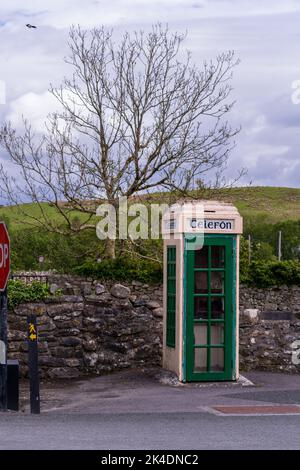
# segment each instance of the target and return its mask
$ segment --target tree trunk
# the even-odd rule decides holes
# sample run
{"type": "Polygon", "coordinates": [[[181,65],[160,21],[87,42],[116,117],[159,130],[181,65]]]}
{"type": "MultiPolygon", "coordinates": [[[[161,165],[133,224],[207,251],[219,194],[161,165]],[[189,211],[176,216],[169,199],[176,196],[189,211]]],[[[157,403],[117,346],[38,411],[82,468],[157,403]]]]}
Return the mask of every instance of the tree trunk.
{"type": "Polygon", "coordinates": [[[105,257],[109,259],[115,259],[116,257],[116,241],[113,239],[109,239],[109,237],[106,241],[105,252],[105,257]]]}

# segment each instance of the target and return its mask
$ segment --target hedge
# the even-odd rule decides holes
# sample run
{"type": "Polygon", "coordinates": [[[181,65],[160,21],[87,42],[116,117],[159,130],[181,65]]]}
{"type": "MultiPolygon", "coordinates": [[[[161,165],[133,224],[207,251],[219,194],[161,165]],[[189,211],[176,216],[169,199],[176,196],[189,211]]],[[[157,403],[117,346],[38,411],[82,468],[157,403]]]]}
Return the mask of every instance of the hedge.
{"type": "Polygon", "coordinates": [[[262,287],[260,288],[284,285],[290,286],[293,285],[300,285],[300,261],[288,260],[290,261],[254,261],[247,267],[241,268],[241,283],[249,286],[262,287]]]}
{"type": "Polygon", "coordinates": [[[132,259],[123,257],[121,258],[117,258],[113,260],[104,260],[99,263],[89,261],[74,269],[73,272],[79,275],[96,278],[96,279],[126,281],[138,280],[144,283],[157,283],[162,282],[163,276],[162,266],[157,262],[140,259],[132,259]]]}

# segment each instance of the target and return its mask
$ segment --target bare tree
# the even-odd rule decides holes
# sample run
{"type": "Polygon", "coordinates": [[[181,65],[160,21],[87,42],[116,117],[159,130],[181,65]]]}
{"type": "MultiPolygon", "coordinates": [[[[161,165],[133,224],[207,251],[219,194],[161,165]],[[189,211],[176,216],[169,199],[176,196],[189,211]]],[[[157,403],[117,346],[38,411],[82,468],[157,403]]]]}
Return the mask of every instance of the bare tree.
{"type": "MultiPolygon", "coordinates": [[[[201,69],[192,63],[190,53],[180,50],[185,37],[158,24],[147,34],[141,31],[133,34],[125,33],[118,44],[113,43],[112,32],[103,27],[87,31],[77,27],[71,27],[69,39],[70,55],[65,61],[72,67],[72,77],[64,79],[59,89],[51,86],[50,90],[59,103],[58,111],[48,117],[44,134],[35,134],[30,124],[24,120],[24,134],[18,134],[8,122],[0,129],[0,142],[20,172],[16,177],[10,177],[2,165],[0,173],[1,188],[9,203],[18,204],[28,201],[37,203],[41,213],[37,216],[30,215],[32,222],[52,231],[71,233],[95,227],[95,211],[100,199],[104,199],[115,206],[120,195],[130,197],[154,190],[174,191],[183,195],[193,188],[205,185],[206,178],[213,171],[219,174],[227,160],[237,130],[231,128],[225,117],[234,104],[228,101],[231,90],[232,70],[237,63],[232,52],[221,53],[213,62],[205,63],[201,69]],[[45,203],[53,205],[61,216],[59,224],[45,209],[45,203]],[[74,211],[86,214],[74,223],[74,211]]],[[[114,256],[115,249],[113,240],[107,248],[110,256],[114,256]]]]}

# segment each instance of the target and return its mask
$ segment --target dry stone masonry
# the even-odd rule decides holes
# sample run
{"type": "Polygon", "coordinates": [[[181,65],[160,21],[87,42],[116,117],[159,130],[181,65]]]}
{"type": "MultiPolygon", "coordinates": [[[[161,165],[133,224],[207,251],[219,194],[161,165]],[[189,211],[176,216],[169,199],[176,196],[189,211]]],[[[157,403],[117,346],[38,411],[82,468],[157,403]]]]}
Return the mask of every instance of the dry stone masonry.
{"type": "MultiPolygon", "coordinates": [[[[160,366],[161,362],[162,344],[162,287],[149,285],[136,281],[126,285],[112,282],[103,283],[89,279],[44,273],[42,281],[48,281],[52,294],[62,289],[62,295],[50,297],[43,302],[19,305],[9,315],[9,357],[20,361],[22,375],[27,375],[26,316],[30,313],[37,313],[39,332],[39,357],[41,376],[45,378],[74,378],[87,374],[101,374],[125,368],[160,366]]],[[[240,362],[241,370],[264,370],[300,373],[300,357],[297,364],[297,347],[300,355],[300,287],[285,287],[270,289],[262,289],[242,287],[240,291],[240,362]]],[[[31,273],[31,280],[37,278],[31,273]]]]}
{"type": "Polygon", "coordinates": [[[300,286],[294,286],[290,287],[284,286],[276,288],[263,289],[253,288],[242,288],[240,293],[240,366],[243,371],[255,370],[278,371],[296,373],[300,373],[300,286]]]}
{"type": "Polygon", "coordinates": [[[63,295],[48,298],[43,302],[32,304],[24,304],[17,307],[9,315],[9,357],[20,360],[22,376],[27,375],[26,317],[30,312],[38,315],[39,349],[39,360],[42,378],[74,378],[86,374],[99,374],[130,367],[148,367],[160,365],[161,351],[162,311],[161,307],[162,291],[160,287],[152,287],[135,281],[129,286],[118,284],[109,285],[78,279],[74,280],[62,278],[50,284],[53,293],[59,288],[63,288],[63,295]]]}

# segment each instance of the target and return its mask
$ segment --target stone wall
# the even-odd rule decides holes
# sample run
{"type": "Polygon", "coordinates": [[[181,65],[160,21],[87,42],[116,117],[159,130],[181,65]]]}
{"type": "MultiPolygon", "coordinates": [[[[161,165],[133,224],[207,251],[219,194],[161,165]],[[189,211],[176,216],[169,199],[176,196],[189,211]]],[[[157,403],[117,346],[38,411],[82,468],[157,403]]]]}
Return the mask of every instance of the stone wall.
{"type": "Polygon", "coordinates": [[[118,284],[102,284],[78,278],[61,277],[57,276],[50,285],[53,291],[63,287],[63,295],[51,297],[40,303],[19,305],[9,315],[9,358],[19,359],[21,366],[21,376],[27,375],[26,317],[30,312],[38,315],[39,355],[40,370],[42,378],[71,378],[86,374],[97,374],[129,367],[153,366],[161,364],[162,324],[162,289],[134,281],[129,287],[118,284]]]}
{"type": "Polygon", "coordinates": [[[258,309],[262,311],[292,312],[296,314],[300,312],[300,286],[293,286],[289,287],[285,286],[261,289],[253,287],[249,288],[250,287],[241,286],[240,291],[240,310],[242,311],[246,308],[251,308],[258,309]]]}
{"type": "MultiPolygon", "coordinates": [[[[39,357],[41,376],[45,378],[76,377],[86,374],[98,374],[130,367],[157,366],[161,364],[162,342],[162,286],[152,286],[135,281],[129,284],[122,285],[111,282],[100,283],[91,279],[44,273],[42,280],[48,281],[53,294],[60,288],[63,295],[51,297],[44,302],[20,305],[9,316],[9,357],[19,359],[21,366],[21,375],[27,375],[26,316],[30,313],[38,314],[39,340],[39,357]]],[[[240,362],[241,370],[264,370],[300,373],[300,365],[295,363],[297,343],[300,339],[300,287],[264,289],[242,287],[240,293],[240,362]]],[[[38,276],[31,275],[31,280],[38,276]]]]}
{"type": "Polygon", "coordinates": [[[260,370],[279,371],[296,373],[300,373],[300,286],[294,286],[290,287],[282,286],[279,288],[271,288],[267,289],[249,288],[242,287],[240,293],[240,365],[241,369],[246,371],[253,370],[260,370]]]}

